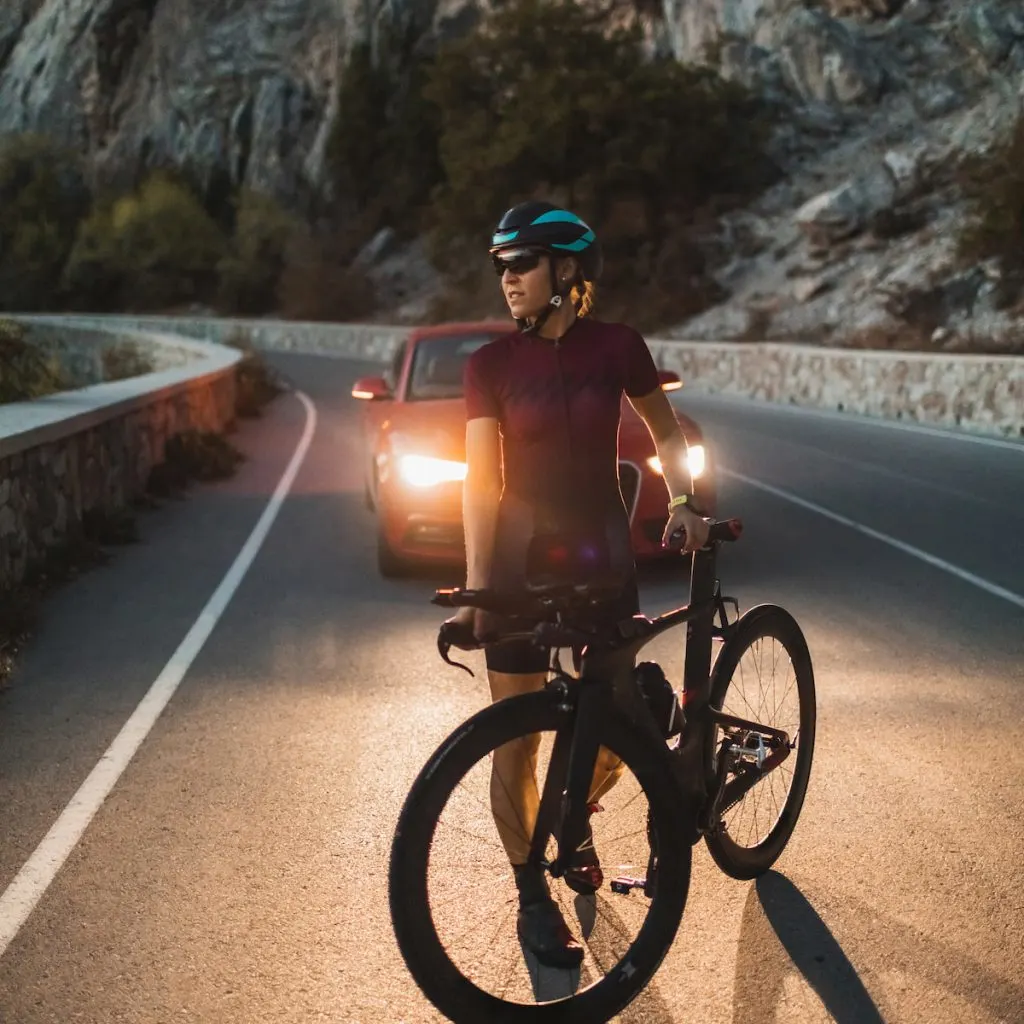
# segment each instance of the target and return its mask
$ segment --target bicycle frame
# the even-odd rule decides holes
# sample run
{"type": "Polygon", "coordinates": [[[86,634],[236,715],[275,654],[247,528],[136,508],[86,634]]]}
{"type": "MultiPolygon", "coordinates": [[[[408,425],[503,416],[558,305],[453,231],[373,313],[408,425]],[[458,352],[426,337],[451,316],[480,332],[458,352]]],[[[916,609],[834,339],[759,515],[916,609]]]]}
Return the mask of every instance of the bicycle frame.
{"type": "Polygon", "coordinates": [[[693,815],[692,841],[717,823],[718,807],[734,802],[787,756],[791,747],[786,732],[719,712],[709,705],[713,639],[727,639],[736,625],[727,621],[725,604],[736,600],[722,597],[716,576],[717,542],[692,555],[689,603],[651,619],[639,615],[618,625],[621,636],[629,641],[612,649],[584,648],[578,680],[558,671],[552,683],[568,701],[570,685],[575,687],[576,715],[557,733],[532,839],[530,861],[548,868],[554,877],[561,877],[586,833],[588,796],[599,748],[600,723],[611,707],[635,726],[651,735],[653,756],[662,758],[679,789],[680,801],[693,815]],[[638,653],[655,637],[685,622],[687,629],[682,701],[685,721],[677,750],[670,751],[632,675],[638,653]],[[771,738],[773,751],[753,772],[726,782],[729,764],[726,757],[727,739],[715,764],[710,756],[710,744],[715,724],[771,738]],[[558,852],[553,863],[544,859],[549,836],[556,836],[558,852]]]}

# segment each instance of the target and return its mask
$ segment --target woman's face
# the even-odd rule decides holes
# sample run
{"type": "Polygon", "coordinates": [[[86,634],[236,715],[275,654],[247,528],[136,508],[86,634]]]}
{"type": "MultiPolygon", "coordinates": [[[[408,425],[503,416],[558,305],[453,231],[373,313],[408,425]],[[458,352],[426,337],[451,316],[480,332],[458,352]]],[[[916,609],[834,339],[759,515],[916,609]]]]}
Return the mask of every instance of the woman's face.
{"type": "Polygon", "coordinates": [[[501,277],[501,286],[510,312],[515,319],[532,319],[540,314],[551,298],[550,257],[546,254],[525,250],[519,253],[513,252],[502,254],[501,263],[504,267],[501,277]]]}

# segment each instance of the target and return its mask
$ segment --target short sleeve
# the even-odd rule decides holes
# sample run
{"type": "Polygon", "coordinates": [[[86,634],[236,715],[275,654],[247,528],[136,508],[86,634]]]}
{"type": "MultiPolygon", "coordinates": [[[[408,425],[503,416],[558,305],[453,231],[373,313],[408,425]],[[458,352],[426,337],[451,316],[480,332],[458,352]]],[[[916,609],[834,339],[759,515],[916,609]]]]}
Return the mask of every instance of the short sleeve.
{"type": "Polygon", "coordinates": [[[626,360],[624,390],[629,397],[639,397],[649,394],[658,388],[660,383],[657,368],[644,338],[637,331],[629,330],[626,335],[626,360]]]}
{"type": "Polygon", "coordinates": [[[478,418],[499,418],[498,403],[486,370],[486,365],[483,355],[484,349],[476,349],[467,360],[463,374],[463,384],[466,407],[467,420],[478,418]]]}

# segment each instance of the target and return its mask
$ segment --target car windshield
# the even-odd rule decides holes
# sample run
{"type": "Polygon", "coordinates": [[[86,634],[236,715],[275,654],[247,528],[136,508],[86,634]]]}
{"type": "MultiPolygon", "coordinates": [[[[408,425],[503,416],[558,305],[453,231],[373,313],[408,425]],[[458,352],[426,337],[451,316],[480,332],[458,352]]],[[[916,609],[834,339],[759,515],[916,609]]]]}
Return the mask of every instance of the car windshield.
{"type": "Polygon", "coordinates": [[[449,399],[463,397],[463,369],[470,354],[500,335],[496,333],[481,333],[430,337],[421,339],[415,344],[410,379],[406,397],[409,401],[433,399],[449,399]]]}

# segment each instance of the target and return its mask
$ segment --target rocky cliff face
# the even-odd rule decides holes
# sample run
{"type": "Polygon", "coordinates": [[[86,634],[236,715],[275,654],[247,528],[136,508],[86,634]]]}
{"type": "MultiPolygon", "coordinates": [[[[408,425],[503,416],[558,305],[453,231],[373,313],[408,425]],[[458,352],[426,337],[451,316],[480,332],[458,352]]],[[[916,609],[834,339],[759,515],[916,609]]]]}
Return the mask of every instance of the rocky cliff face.
{"type": "Polygon", "coordinates": [[[449,14],[442,0],[409,0],[395,13],[389,0],[12,0],[4,0],[0,8],[0,131],[41,131],[87,151],[101,181],[117,184],[142,167],[168,162],[190,168],[212,191],[244,183],[289,200],[323,187],[324,147],[333,117],[334,84],[347,53],[356,41],[374,39],[382,19],[402,17],[426,34],[448,29],[449,14]]]}
{"type": "Polygon", "coordinates": [[[680,9],[666,20],[665,43],[683,60],[711,52],[725,76],[741,79],[778,101],[786,119],[775,140],[776,154],[788,172],[785,180],[747,209],[725,219],[721,233],[706,242],[721,257],[717,277],[730,293],[730,299],[669,333],[692,338],[755,337],[877,345],[914,331],[932,334],[937,347],[1024,350],[1024,319],[1018,311],[1002,309],[997,266],[958,267],[954,246],[965,212],[952,172],[964,155],[981,153],[1009,130],[1024,104],[1024,8],[1015,0],[834,0],[811,7],[792,0],[664,0],[680,9]]]}
{"type": "MultiPolygon", "coordinates": [[[[1015,325],[986,298],[995,287],[985,267],[964,279],[952,270],[951,234],[962,214],[948,172],[960,153],[984,148],[1017,113],[1024,81],[1024,8],[1015,0],[656,0],[644,3],[651,46],[685,61],[707,60],[772,99],[784,116],[773,146],[788,177],[750,208],[726,219],[719,234],[706,240],[732,298],[676,332],[692,336],[844,337],[893,327],[922,292],[933,295],[946,313],[938,329],[956,332],[988,316],[987,329],[1012,331],[1015,325]]],[[[335,81],[354,42],[377,39],[382,26],[398,19],[425,43],[467,30],[488,0],[47,0],[3,0],[0,4],[0,131],[40,130],[86,151],[100,183],[126,184],[145,166],[169,163],[189,168],[213,197],[244,183],[293,203],[325,190],[325,145],[334,120],[335,81]]],[[[393,272],[396,255],[381,258],[393,272]]]]}

